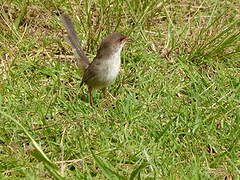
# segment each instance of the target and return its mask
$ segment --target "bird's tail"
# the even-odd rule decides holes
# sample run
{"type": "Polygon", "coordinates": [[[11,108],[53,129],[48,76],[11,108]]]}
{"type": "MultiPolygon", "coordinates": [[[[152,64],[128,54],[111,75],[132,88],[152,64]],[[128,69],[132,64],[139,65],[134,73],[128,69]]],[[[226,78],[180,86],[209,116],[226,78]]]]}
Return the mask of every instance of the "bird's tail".
{"type": "Polygon", "coordinates": [[[75,55],[75,56],[78,60],[78,62],[81,67],[81,68],[85,70],[89,65],[90,63],[81,46],[81,44],[76,32],[74,29],[74,26],[72,22],[70,17],[67,15],[63,13],[60,16],[64,26],[66,28],[68,36],[67,35],[67,39],[72,47],[74,51],[75,55]]]}

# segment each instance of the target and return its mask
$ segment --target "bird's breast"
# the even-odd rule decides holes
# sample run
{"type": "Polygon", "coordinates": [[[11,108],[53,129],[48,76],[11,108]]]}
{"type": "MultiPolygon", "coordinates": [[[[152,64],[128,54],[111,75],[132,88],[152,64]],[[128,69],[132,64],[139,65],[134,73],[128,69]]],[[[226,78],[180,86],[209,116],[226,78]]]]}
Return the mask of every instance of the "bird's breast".
{"type": "Polygon", "coordinates": [[[108,86],[113,83],[117,76],[120,70],[120,62],[121,64],[120,56],[118,55],[113,55],[113,56],[107,59],[101,59],[101,62],[98,71],[98,81],[104,86],[102,87],[108,86]]]}

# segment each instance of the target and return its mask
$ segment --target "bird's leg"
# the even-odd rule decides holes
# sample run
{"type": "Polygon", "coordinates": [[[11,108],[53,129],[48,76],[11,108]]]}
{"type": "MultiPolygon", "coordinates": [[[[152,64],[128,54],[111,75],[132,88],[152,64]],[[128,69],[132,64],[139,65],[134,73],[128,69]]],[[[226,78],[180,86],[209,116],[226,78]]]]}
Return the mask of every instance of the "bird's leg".
{"type": "Polygon", "coordinates": [[[115,100],[116,98],[109,92],[107,88],[103,88],[102,90],[104,95],[104,97],[109,96],[110,96],[110,98],[115,100]]]}
{"type": "Polygon", "coordinates": [[[90,104],[92,107],[94,105],[93,101],[92,92],[92,88],[90,87],[88,87],[89,94],[89,98],[90,104]]]}
{"type": "Polygon", "coordinates": [[[102,89],[102,90],[104,97],[106,96],[108,91],[106,87],[102,89]]]}

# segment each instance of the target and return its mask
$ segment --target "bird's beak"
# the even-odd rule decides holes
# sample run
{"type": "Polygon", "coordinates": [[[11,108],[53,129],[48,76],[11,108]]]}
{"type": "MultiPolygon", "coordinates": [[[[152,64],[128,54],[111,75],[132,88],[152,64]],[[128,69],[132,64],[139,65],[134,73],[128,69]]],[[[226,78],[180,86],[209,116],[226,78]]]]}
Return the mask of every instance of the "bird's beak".
{"type": "Polygon", "coordinates": [[[132,41],[133,39],[129,37],[127,37],[123,39],[125,40],[123,41],[132,41]]]}

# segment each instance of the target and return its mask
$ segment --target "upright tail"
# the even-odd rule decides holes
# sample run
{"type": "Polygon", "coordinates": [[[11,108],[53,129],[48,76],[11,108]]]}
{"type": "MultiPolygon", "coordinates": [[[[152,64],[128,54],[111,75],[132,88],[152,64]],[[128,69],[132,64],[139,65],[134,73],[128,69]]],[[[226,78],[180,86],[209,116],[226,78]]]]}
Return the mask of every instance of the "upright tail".
{"type": "Polygon", "coordinates": [[[68,36],[67,35],[68,40],[74,51],[75,55],[78,60],[79,64],[81,67],[81,68],[85,70],[89,65],[90,63],[81,46],[80,40],[78,39],[76,31],[74,30],[74,26],[72,22],[70,17],[67,15],[63,13],[60,16],[64,26],[66,28],[68,36]]]}

